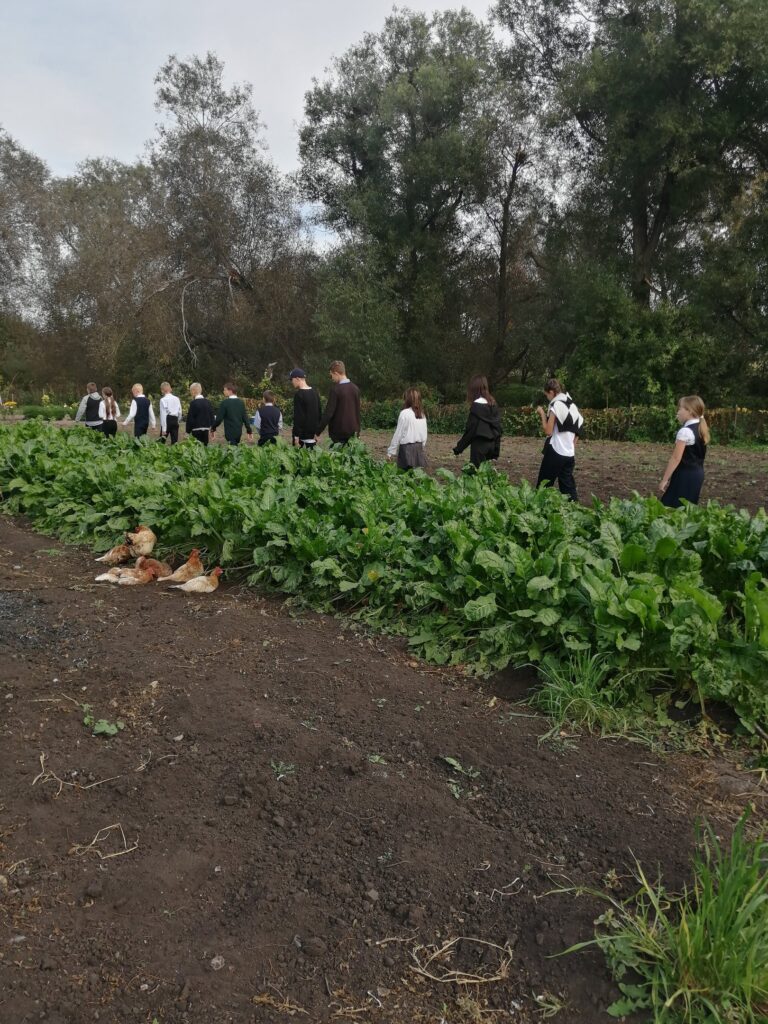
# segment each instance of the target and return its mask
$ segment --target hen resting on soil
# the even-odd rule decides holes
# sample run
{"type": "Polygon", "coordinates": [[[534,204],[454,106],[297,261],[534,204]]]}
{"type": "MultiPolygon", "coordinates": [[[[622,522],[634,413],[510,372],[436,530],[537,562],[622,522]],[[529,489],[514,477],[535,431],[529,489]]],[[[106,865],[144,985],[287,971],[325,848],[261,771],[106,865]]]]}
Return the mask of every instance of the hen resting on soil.
{"type": "Polygon", "coordinates": [[[131,548],[126,544],[122,544],[114,547],[95,560],[98,562],[114,566],[128,561],[132,556],[131,548]]]}
{"type": "Polygon", "coordinates": [[[168,563],[144,556],[140,556],[136,561],[136,569],[152,570],[155,576],[158,580],[164,578],[171,578],[172,570],[168,563]]]}
{"type": "Polygon", "coordinates": [[[223,571],[220,567],[215,567],[209,576],[200,576],[190,580],[183,584],[176,584],[171,589],[180,589],[187,593],[201,594],[210,593],[216,590],[219,584],[219,578],[223,571]]]}
{"type": "Polygon", "coordinates": [[[178,568],[169,576],[162,580],[162,582],[182,584],[200,576],[204,573],[204,567],[199,557],[199,549],[193,549],[190,553],[188,560],[183,565],[178,568]]]}
{"type": "Polygon", "coordinates": [[[155,573],[153,569],[132,568],[126,568],[116,567],[101,575],[94,579],[98,582],[102,581],[105,582],[115,583],[119,585],[142,585],[147,584],[156,578],[155,573]]]}

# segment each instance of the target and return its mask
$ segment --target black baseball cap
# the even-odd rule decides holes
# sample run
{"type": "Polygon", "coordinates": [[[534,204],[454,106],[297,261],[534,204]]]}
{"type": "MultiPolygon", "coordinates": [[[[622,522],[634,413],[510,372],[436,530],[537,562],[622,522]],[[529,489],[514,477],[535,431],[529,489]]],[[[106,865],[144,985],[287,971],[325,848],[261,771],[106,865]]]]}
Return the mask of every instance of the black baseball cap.
{"type": "Polygon", "coordinates": [[[299,378],[306,379],[306,374],[304,370],[300,368],[294,368],[289,375],[289,379],[299,378]]]}

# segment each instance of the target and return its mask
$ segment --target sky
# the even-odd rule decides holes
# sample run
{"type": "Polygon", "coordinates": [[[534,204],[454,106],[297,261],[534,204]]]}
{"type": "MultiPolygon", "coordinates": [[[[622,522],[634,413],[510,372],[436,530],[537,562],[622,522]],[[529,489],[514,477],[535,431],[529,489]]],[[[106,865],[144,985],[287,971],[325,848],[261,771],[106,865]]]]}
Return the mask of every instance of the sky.
{"type": "MultiPolygon", "coordinates": [[[[302,117],[304,94],[337,56],[359,40],[367,30],[377,32],[392,9],[391,0],[256,0],[252,3],[228,4],[207,0],[43,0],[25,4],[0,0],[0,124],[19,144],[44,160],[56,176],[71,174],[83,158],[109,156],[129,163],[142,155],[158,118],[154,105],[154,76],[170,53],[182,59],[211,50],[224,62],[226,83],[251,82],[255,106],[266,126],[263,135],[271,156],[279,168],[288,173],[297,167],[297,129],[302,117]]],[[[491,0],[469,0],[450,2],[412,0],[407,7],[427,12],[464,6],[482,19],[487,13],[491,0]]]]}

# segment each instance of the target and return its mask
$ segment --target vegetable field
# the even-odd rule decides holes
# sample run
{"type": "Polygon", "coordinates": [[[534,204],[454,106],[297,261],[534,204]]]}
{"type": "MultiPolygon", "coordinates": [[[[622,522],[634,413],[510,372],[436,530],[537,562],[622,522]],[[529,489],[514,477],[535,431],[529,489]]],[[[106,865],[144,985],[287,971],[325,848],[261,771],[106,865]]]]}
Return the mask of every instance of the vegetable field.
{"type": "Polygon", "coordinates": [[[0,482],[8,511],[29,516],[41,530],[104,550],[139,521],[156,530],[164,553],[182,553],[194,545],[248,584],[276,589],[322,611],[343,611],[374,628],[407,636],[415,652],[439,665],[462,665],[479,674],[511,665],[557,665],[584,651],[607,667],[606,685],[619,687],[629,704],[660,688],[731,706],[747,729],[764,731],[768,720],[768,520],[714,504],[669,513],[654,499],[617,500],[588,507],[569,505],[555,492],[512,486],[505,476],[486,470],[477,474],[400,475],[392,466],[375,463],[363,448],[312,458],[309,453],[278,448],[258,452],[186,445],[171,448],[119,438],[113,447],[99,436],[35,425],[0,432],[0,482]]]}

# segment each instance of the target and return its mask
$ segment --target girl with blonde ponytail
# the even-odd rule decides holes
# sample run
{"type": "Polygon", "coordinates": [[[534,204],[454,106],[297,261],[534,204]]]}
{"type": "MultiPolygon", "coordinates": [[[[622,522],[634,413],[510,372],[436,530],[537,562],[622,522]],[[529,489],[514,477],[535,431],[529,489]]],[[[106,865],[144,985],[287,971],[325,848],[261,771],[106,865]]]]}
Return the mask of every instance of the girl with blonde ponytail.
{"type": "Polygon", "coordinates": [[[703,400],[697,395],[682,397],[678,402],[677,418],[681,426],[676,435],[675,445],[659,487],[662,503],[669,508],[679,508],[682,501],[698,504],[704,480],[704,461],[710,438],[710,432],[704,415],[705,407],[703,400]]]}

